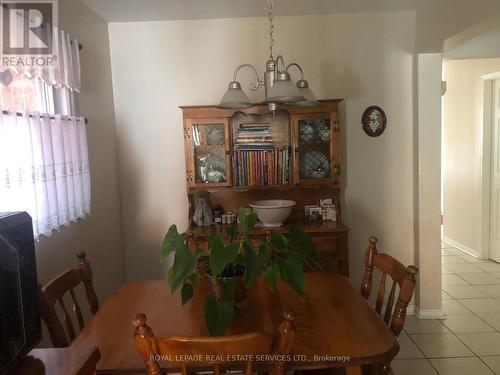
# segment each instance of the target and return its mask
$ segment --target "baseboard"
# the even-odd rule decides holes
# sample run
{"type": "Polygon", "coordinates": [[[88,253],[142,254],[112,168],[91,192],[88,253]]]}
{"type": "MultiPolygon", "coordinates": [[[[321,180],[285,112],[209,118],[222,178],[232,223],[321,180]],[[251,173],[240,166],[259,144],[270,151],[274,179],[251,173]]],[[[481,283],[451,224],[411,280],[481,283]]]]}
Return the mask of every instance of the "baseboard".
{"type": "Polygon", "coordinates": [[[479,258],[479,251],[471,248],[463,244],[453,240],[445,236],[442,237],[442,242],[444,242],[449,245],[458,249],[467,254],[472,256],[476,258],[479,258]]]}
{"type": "Polygon", "coordinates": [[[415,315],[416,307],[414,304],[410,304],[409,306],[408,304],[407,311],[406,315],[415,315]]]}
{"type": "Polygon", "coordinates": [[[415,308],[415,316],[419,319],[442,319],[446,318],[446,314],[440,309],[419,309],[416,305],[415,308]]]}

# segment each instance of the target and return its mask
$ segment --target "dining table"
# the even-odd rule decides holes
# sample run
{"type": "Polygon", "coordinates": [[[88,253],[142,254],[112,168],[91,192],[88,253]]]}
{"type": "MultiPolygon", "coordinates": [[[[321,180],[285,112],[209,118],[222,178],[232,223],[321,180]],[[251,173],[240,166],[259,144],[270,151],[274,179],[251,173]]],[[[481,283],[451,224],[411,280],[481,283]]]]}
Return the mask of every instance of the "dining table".
{"type": "MultiPolygon", "coordinates": [[[[387,325],[355,288],[346,277],[336,273],[313,272],[305,274],[305,296],[300,296],[282,281],[278,282],[276,293],[271,291],[262,277],[247,292],[246,298],[238,304],[228,334],[237,334],[260,331],[274,333],[283,320],[283,312],[291,307],[295,312],[295,333],[293,359],[286,366],[291,370],[318,369],[333,367],[359,368],[364,365],[388,364],[399,350],[398,341],[387,325]]],[[[96,369],[97,374],[145,373],[145,365],[135,347],[133,326],[131,322],[136,313],[146,313],[148,324],[156,336],[207,336],[203,307],[204,296],[210,291],[210,283],[202,281],[192,299],[183,306],[178,292],[172,294],[166,279],[129,282],[116,290],[87,323],[71,346],[75,348],[92,345],[99,348],[101,356],[96,369]]],[[[176,364],[162,362],[162,366],[169,367],[176,364]]]]}

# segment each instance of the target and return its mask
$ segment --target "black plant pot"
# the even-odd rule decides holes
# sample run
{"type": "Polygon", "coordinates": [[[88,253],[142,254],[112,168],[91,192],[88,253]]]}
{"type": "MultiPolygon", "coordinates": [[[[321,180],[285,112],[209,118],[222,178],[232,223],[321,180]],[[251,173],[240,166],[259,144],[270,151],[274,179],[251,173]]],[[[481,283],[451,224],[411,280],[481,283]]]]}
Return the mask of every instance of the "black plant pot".
{"type": "Polygon", "coordinates": [[[234,286],[234,298],[236,303],[238,303],[245,299],[247,295],[247,290],[245,286],[244,276],[245,272],[245,267],[242,265],[238,265],[231,270],[233,272],[227,272],[225,269],[220,276],[216,277],[212,276],[210,268],[206,272],[206,276],[209,281],[213,291],[218,301],[226,300],[231,296],[224,295],[224,291],[228,289],[226,286],[232,282],[234,286]]]}

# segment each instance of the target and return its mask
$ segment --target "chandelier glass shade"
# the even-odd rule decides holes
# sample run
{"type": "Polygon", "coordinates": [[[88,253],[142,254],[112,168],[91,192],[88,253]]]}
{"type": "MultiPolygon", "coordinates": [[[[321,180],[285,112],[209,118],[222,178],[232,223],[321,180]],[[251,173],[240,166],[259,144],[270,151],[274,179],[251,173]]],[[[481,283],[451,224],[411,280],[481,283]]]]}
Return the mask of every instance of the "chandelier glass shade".
{"type": "Polygon", "coordinates": [[[249,108],[253,106],[248,97],[241,88],[241,84],[237,81],[231,81],[227,91],[224,95],[219,106],[220,108],[229,109],[242,109],[249,108]]]}
{"type": "Polygon", "coordinates": [[[291,63],[286,67],[282,56],[273,57],[274,31],[273,17],[272,12],[273,4],[272,0],[268,0],[269,10],[268,16],[270,25],[270,57],[266,64],[266,70],[264,74],[264,80],[260,80],[257,70],[253,65],[249,64],[240,65],[234,72],[233,79],[230,83],[227,91],[222,98],[218,107],[226,109],[242,109],[251,107],[254,105],[242,89],[241,84],[237,79],[237,75],[240,69],[245,68],[253,69],[254,74],[254,81],[250,85],[250,90],[257,90],[263,85],[265,89],[265,98],[264,103],[268,104],[270,110],[275,111],[280,104],[302,106],[315,106],[320,104],[313,93],[304,77],[303,69],[298,63],[291,63]],[[297,68],[300,73],[300,78],[295,84],[292,80],[289,71],[293,67],[297,68]]]}

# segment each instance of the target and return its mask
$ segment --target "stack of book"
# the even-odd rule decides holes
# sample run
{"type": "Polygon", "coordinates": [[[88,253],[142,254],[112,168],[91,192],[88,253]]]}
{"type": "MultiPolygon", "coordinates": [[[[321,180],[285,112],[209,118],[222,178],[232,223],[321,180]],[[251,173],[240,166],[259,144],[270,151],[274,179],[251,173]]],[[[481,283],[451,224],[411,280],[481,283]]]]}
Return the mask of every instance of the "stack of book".
{"type": "Polygon", "coordinates": [[[274,150],[274,145],[271,132],[270,133],[269,124],[241,124],[237,131],[237,137],[234,143],[235,150],[274,150]]]}
{"type": "Polygon", "coordinates": [[[237,131],[237,137],[234,143],[233,168],[235,187],[266,186],[285,184],[290,183],[290,158],[291,152],[290,147],[284,147],[276,148],[274,144],[268,124],[242,124],[237,131]]]}

